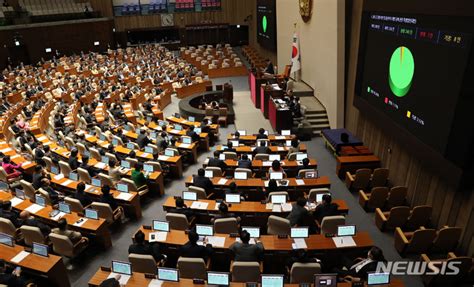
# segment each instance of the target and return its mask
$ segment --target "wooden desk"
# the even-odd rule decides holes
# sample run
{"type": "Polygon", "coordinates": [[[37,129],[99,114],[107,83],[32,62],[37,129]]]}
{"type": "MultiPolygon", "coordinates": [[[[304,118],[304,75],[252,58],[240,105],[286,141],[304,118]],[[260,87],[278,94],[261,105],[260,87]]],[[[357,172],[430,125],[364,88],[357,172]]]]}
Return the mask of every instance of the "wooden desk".
{"type": "Polygon", "coordinates": [[[22,169],[27,173],[32,174],[36,165],[36,163],[35,162],[27,161],[24,157],[17,153],[15,149],[4,141],[0,141],[0,151],[6,155],[10,156],[12,162],[16,164],[21,164],[21,169],[22,169]]]}
{"type": "MultiPolygon", "coordinates": [[[[285,146],[269,146],[270,152],[272,154],[280,154],[286,156],[289,150],[289,147],[285,146]]],[[[242,146],[240,144],[238,147],[232,147],[236,150],[237,154],[252,154],[255,148],[255,146],[250,146],[246,145],[242,146]]],[[[307,150],[306,145],[304,144],[300,144],[300,152],[306,152],[307,150]]],[[[220,151],[224,152],[226,151],[222,145],[218,145],[216,148],[217,151],[220,151]]]]}
{"type": "Polygon", "coordinates": [[[46,276],[53,286],[58,287],[67,287],[71,286],[69,280],[66,269],[61,257],[51,254],[47,257],[31,254],[18,263],[15,263],[11,261],[18,253],[25,250],[23,246],[16,245],[12,247],[0,244],[0,258],[15,266],[19,266],[26,272],[42,276],[46,276]]]}
{"type": "MultiPolygon", "coordinates": [[[[370,236],[367,232],[358,232],[353,238],[357,246],[351,247],[337,248],[332,238],[328,238],[324,235],[319,234],[315,235],[311,235],[306,239],[307,249],[309,251],[326,251],[337,250],[358,249],[362,248],[363,249],[372,247],[374,243],[370,236]]],[[[294,249],[292,247],[293,239],[291,238],[279,238],[275,235],[261,235],[259,239],[262,243],[265,249],[265,252],[290,252],[294,249]]],[[[188,242],[188,236],[185,231],[175,230],[171,230],[167,235],[166,242],[160,242],[161,245],[168,245],[181,246],[188,242]]],[[[228,249],[236,240],[236,238],[231,238],[229,234],[216,234],[213,236],[224,237],[225,239],[224,247],[212,247],[215,249],[228,249]]],[[[138,229],[145,233],[146,240],[149,240],[149,234],[155,232],[152,230],[144,229],[143,226],[138,229]]]]}
{"type": "Polygon", "coordinates": [[[369,155],[373,155],[373,153],[368,147],[364,146],[342,146],[338,152],[339,156],[356,156],[369,155]]]}
{"type": "Polygon", "coordinates": [[[336,172],[339,178],[344,179],[346,172],[355,173],[357,169],[366,168],[372,169],[379,168],[381,165],[380,159],[374,155],[368,155],[366,156],[340,156],[336,158],[337,162],[336,172]]]}
{"type": "MultiPolygon", "coordinates": [[[[138,219],[142,217],[142,212],[140,202],[140,197],[137,192],[130,192],[131,197],[129,199],[125,200],[118,198],[120,192],[116,190],[111,190],[111,193],[116,200],[119,205],[123,206],[126,212],[134,217],[138,219]]],[[[72,181],[66,178],[56,179],[55,174],[51,174],[51,183],[56,186],[60,190],[62,190],[70,194],[75,193],[79,181],[72,181]]],[[[100,189],[92,186],[86,185],[86,193],[90,196],[94,198],[99,198],[102,194],[100,189]]]]}
{"type": "Polygon", "coordinates": [[[185,86],[178,88],[175,89],[178,98],[180,99],[196,94],[205,92],[207,88],[207,86],[212,86],[212,81],[205,81],[201,83],[196,83],[191,85],[185,86]]]}
{"type": "MultiPolygon", "coordinates": [[[[229,186],[231,182],[235,182],[238,188],[265,188],[265,180],[258,178],[252,178],[245,180],[241,180],[227,179],[223,177],[213,177],[211,180],[215,187],[221,188],[225,188],[229,186]],[[227,181],[224,183],[219,183],[220,179],[224,179],[227,181]]],[[[316,179],[301,179],[304,183],[304,185],[298,185],[295,178],[287,178],[288,182],[287,188],[302,189],[307,190],[311,188],[319,188],[330,187],[330,181],[328,176],[323,176],[316,179]]],[[[186,178],[185,185],[188,186],[192,185],[193,179],[194,177],[190,176],[186,178]]]]}
{"type": "MultiPolygon", "coordinates": [[[[232,204],[229,208],[229,212],[233,213],[242,214],[264,214],[271,215],[273,214],[281,216],[288,214],[290,212],[274,212],[270,209],[266,209],[266,204],[262,204],[261,202],[247,201],[243,201],[238,204],[232,204]]],[[[199,202],[203,202],[208,203],[207,209],[191,209],[194,211],[199,212],[218,213],[219,211],[216,207],[220,204],[213,200],[199,200],[199,202]]],[[[342,214],[346,214],[349,212],[349,208],[347,204],[344,200],[340,200],[334,199],[332,202],[338,204],[338,211],[342,214]]],[[[163,204],[163,208],[166,212],[176,208],[174,196],[169,196],[163,204]]],[[[185,200],[186,205],[191,208],[193,202],[185,200]]]]}
{"type": "MultiPolygon", "coordinates": [[[[288,140],[292,140],[296,138],[296,136],[294,135],[285,136],[277,135],[270,135],[269,134],[268,139],[270,142],[284,142],[288,140]]],[[[254,143],[258,140],[257,139],[256,135],[240,135],[239,140],[240,141],[246,142],[250,142],[254,143]]],[[[234,138],[233,134],[228,134],[227,136],[227,140],[234,140],[234,138]]]]}
{"type": "MultiPolygon", "coordinates": [[[[98,220],[86,219],[76,213],[72,212],[71,214],[67,214],[62,217],[68,221],[69,229],[78,231],[85,236],[89,235],[92,236],[106,249],[112,246],[111,234],[105,221],[105,219],[99,218],[98,220]],[[80,226],[73,225],[80,219],[85,219],[86,222],[80,226]]],[[[42,209],[36,213],[32,215],[38,218],[49,225],[53,225],[56,226],[59,219],[57,221],[49,216],[50,212],[53,210],[52,206],[47,206],[42,209]]],[[[21,212],[29,207],[34,203],[27,199],[26,199],[22,202],[12,208],[16,209],[21,212]]],[[[0,200],[9,201],[13,196],[9,193],[0,191],[0,200]]]]}
{"type": "MultiPolygon", "coordinates": [[[[125,286],[128,287],[142,287],[150,285],[151,279],[147,279],[143,273],[134,272],[129,280],[125,286]]],[[[206,284],[202,285],[194,284],[192,279],[180,279],[180,282],[163,282],[161,286],[164,287],[186,287],[190,286],[197,287],[208,286],[212,286],[206,284]]],[[[104,281],[110,274],[110,272],[102,271],[99,269],[90,280],[88,283],[90,287],[98,287],[102,281],[104,281]]],[[[390,285],[383,285],[389,287],[405,287],[401,280],[396,279],[391,281],[390,285]]],[[[231,282],[229,287],[245,287],[247,283],[239,283],[231,282]]],[[[351,283],[338,283],[336,287],[351,287],[351,283]]],[[[299,287],[299,284],[285,284],[284,287],[299,287]]]]}

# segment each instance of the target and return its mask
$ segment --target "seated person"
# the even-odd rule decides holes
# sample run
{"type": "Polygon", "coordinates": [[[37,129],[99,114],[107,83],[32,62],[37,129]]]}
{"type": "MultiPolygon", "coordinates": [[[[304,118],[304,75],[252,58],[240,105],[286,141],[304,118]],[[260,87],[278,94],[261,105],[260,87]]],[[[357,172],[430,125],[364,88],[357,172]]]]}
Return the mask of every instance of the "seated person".
{"type": "Polygon", "coordinates": [[[79,166],[78,155],[78,150],[75,148],[73,148],[69,157],[68,162],[69,165],[72,170],[76,170],[80,165],[79,166]]]}
{"type": "Polygon", "coordinates": [[[201,258],[205,261],[213,254],[213,250],[212,245],[208,244],[207,245],[207,240],[204,241],[205,245],[206,246],[198,245],[197,243],[199,239],[199,235],[193,230],[192,230],[188,233],[188,237],[189,241],[184,245],[179,248],[179,256],[184,257],[197,258],[201,258]]]}
{"type": "Polygon", "coordinates": [[[287,267],[290,271],[294,263],[315,263],[320,261],[314,257],[310,257],[306,249],[296,249],[296,250],[292,250],[291,253],[290,258],[287,259],[287,267]]]}
{"type": "Polygon", "coordinates": [[[305,207],[306,205],[306,199],[303,197],[299,197],[296,202],[295,204],[294,202],[292,209],[290,213],[286,218],[290,220],[290,224],[292,227],[297,226],[304,226],[303,223],[305,216],[307,216],[309,212],[305,207]]]}
{"type": "Polygon", "coordinates": [[[241,242],[236,242],[232,244],[228,249],[233,253],[235,261],[241,261],[252,262],[261,261],[264,250],[264,246],[260,241],[256,240],[256,244],[249,244],[250,238],[250,234],[246,230],[240,231],[240,236],[241,242]]]}
{"type": "Polygon", "coordinates": [[[39,189],[41,186],[41,182],[43,178],[48,178],[49,176],[49,175],[45,169],[40,165],[39,164],[35,166],[35,170],[32,176],[32,184],[35,189],[39,189]]]}
{"type": "MultiPolygon", "coordinates": [[[[267,187],[265,187],[264,193],[266,197],[272,192],[282,191],[286,191],[285,187],[281,186],[278,186],[278,184],[276,180],[274,179],[270,179],[267,187]]],[[[268,200],[270,200],[269,197],[268,200]]]]}
{"type": "Polygon", "coordinates": [[[136,142],[141,150],[142,149],[150,143],[152,143],[151,142],[146,133],[146,131],[145,129],[141,129],[136,141],[136,142]]]}
{"type": "Polygon", "coordinates": [[[239,194],[242,202],[246,200],[246,198],[245,194],[237,190],[237,186],[235,182],[230,182],[228,190],[224,193],[229,194],[239,194]]]}
{"type": "Polygon", "coordinates": [[[135,234],[134,239],[134,243],[129,246],[128,251],[129,254],[152,255],[156,262],[158,262],[165,259],[165,256],[161,254],[158,243],[152,243],[150,244],[145,241],[145,234],[140,230],[135,234]]]}
{"type": "Polygon", "coordinates": [[[238,160],[238,168],[244,168],[251,169],[252,167],[252,161],[249,159],[247,154],[244,154],[240,157],[242,158],[238,160]]]}
{"type": "Polygon", "coordinates": [[[120,273],[114,276],[114,277],[103,280],[99,286],[100,287],[120,287],[121,285],[119,281],[121,277],[120,273]]]}
{"type": "Polygon", "coordinates": [[[80,242],[82,243],[86,243],[89,241],[88,238],[82,236],[80,232],[79,232],[68,230],[68,226],[67,222],[65,218],[60,218],[57,224],[59,226],[51,231],[56,234],[63,235],[69,238],[73,245],[75,245],[80,242]]]}
{"type": "Polygon", "coordinates": [[[61,194],[56,191],[50,186],[50,180],[47,178],[43,178],[41,181],[41,188],[47,192],[53,205],[57,204],[59,200],[60,195],[61,194]]]}
{"type": "Polygon", "coordinates": [[[224,152],[232,152],[236,153],[237,152],[235,148],[233,148],[233,143],[229,141],[227,145],[227,149],[224,150],[224,152]]]}
{"type": "Polygon", "coordinates": [[[186,134],[187,136],[191,137],[193,143],[194,142],[199,142],[200,138],[200,136],[194,131],[194,127],[192,124],[187,131],[186,134]]]}
{"type": "Polygon", "coordinates": [[[368,276],[367,273],[376,271],[377,265],[380,262],[384,262],[386,261],[384,257],[383,252],[379,247],[373,246],[368,253],[367,258],[359,258],[352,260],[346,257],[341,257],[342,266],[343,268],[335,268],[334,272],[338,274],[338,276],[342,277],[346,280],[349,280],[353,282],[366,281],[368,276]]]}
{"type": "Polygon", "coordinates": [[[241,218],[232,213],[229,213],[228,206],[226,203],[222,202],[219,205],[219,213],[215,214],[211,220],[211,224],[212,222],[213,224],[216,219],[227,218],[236,218],[238,223],[239,221],[240,223],[241,218]]]}
{"type": "Polygon", "coordinates": [[[324,217],[337,215],[339,214],[338,209],[338,205],[334,203],[332,203],[332,196],[328,194],[324,194],[322,198],[322,202],[316,206],[315,210],[313,212],[314,219],[321,223],[324,217]]]}
{"type": "Polygon", "coordinates": [[[51,231],[50,227],[37,220],[35,217],[33,217],[29,211],[23,210],[20,214],[20,218],[22,221],[22,226],[27,226],[38,227],[41,231],[44,236],[47,236],[51,231]]]}
{"type": "Polygon", "coordinates": [[[85,193],[85,190],[86,186],[84,182],[79,182],[76,188],[76,193],[74,194],[74,198],[80,201],[80,202],[83,207],[85,207],[89,206],[92,202],[91,198],[85,193]]]}
{"type": "Polygon", "coordinates": [[[241,132],[237,131],[232,135],[232,139],[237,140],[241,139],[240,138],[240,133],[241,132]]]}
{"type": "Polygon", "coordinates": [[[2,259],[0,259],[0,284],[10,287],[22,287],[27,286],[27,280],[21,274],[21,268],[17,269],[13,269],[8,267],[7,263],[2,259]]]}
{"type": "Polygon", "coordinates": [[[267,59],[267,64],[266,68],[261,71],[263,72],[265,77],[272,77],[275,73],[275,71],[274,66],[270,59],[267,59]]]}
{"type": "Polygon", "coordinates": [[[3,158],[2,167],[5,171],[7,174],[7,178],[14,178],[18,177],[22,175],[22,172],[18,170],[21,168],[21,164],[15,164],[11,162],[10,156],[4,156],[3,158]]]}
{"type": "Polygon", "coordinates": [[[255,156],[257,154],[268,154],[272,151],[267,147],[267,142],[265,141],[261,141],[259,146],[256,147],[253,152],[253,156],[255,156]]]}
{"type": "Polygon", "coordinates": [[[131,177],[137,188],[140,188],[147,185],[147,178],[143,172],[143,164],[140,162],[139,162],[134,166],[136,167],[132,170],[131,177]]]}
{"type": "Polygon", "coordinates": [[[302,166],[299,166],[297,170],[299,172],[300,170],[307,169],[312,169],[309,164],[310,164],[310,162],[309,158],[304,158],[302,161],[302,166]]]}
{"type": "Polygon", "coordinates": [[[175,200],[175,208],[170,211],[170,212],[175,213],[184,214],[187,218],[189,221],[194,215],[194,214],[192,210],[187,206],[185,204],[183,198],[179,197],[178,196],[175,200]]]}
{"type": "Polygon", "coordinates": [[[269,169],[269,173],[276,172],[281,172],[283,173],[283,177],[286,177],[286,174],[280,163],[280,161],[276,160],[275,159],[272,163],[272,165],[269,169]]]}
{"type": "Polygon", "coordinates": [[[95,177],[100,172],[95,167],[88,164],[89,160],[89,156],[85,155],[83,155],[81,161],[82,161],[80,165],[78,166],[81,168],[87,170],[90,176],[91,177],[95,177]]]}
{"type": "Polygon", "coordinates": [[[193,177],[193,180],[192,185],[195,186],[199,187],[204,188],[207,193],[211,193],[214,188],[214,186],[212,182],[209,178],[205,177],[205,171],[203,168],[199,168],[201,169],[198,169],[198,174],[193,177]]]}
{"type": "Polygon", "coordinates": [[[22,222],[19,219],[19,214],[16,210],[12,209],[12,206],[11,201],[3,201],[1,205],[0,213],[0,217],[10,220],[15,227],[18,228],[20,227],[22,222]]]}
{"type": "Polygon", "coordinates": [[[265,133],[265,129],[261,128],[260,128],[257,135],[256,136],[257,141],[259,139],[268,139],[268,137],[265,133]]]}
{"type": "Polygon", "coordinates": [[[104,185],[101,189],[102,195],[100,201],[100,202],[109,204],[110,208],[111,206],[112,211],[114,211],[119,207],[115,199],[111,193],[110,194],[111,189],[109,185],[104,185]]]}
{"type": "Polygon", "coordinates": [[[296,138],[291,141],[291,148],[290,146],[287,154],[287,159],[289,155],[293,153],[296,153],[300,151],[299,143],[298,138],[297,140],[296,138]]]}
{"type": "Polygon", "coordinates": [[[214,156],[213,158],[209,158],[208,162],[208,166],[211,167],[219,167],[224,172],[227,167],[227,165],[223,160],[219,159],[219,155],[220,155],[219,151],[215,150],[213,154],[214,156]]]}
{"type": "Polygon", "coordinates": [[[121,179],[124,174],[120,171],[120,166],[117,166],[117,164],[116,160],[112,158],[112,159],[109,160],[109,167],[108,174],[114,184],[117,184],[121,179]]]}

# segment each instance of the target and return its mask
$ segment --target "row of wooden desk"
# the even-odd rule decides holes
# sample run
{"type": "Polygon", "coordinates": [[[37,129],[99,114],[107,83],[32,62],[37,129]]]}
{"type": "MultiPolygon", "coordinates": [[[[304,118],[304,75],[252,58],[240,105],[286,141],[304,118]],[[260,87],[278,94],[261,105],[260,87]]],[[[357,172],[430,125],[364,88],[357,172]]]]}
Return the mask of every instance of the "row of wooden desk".
{"type": "MultiPolygon", "coordinates": [[[[129,280],[125,286],[128,287],[141,287],[148,286],[153,280],[145,277],[145,274],[136,272],[132,274],[129,280]]],[[[160,282],[158,286],[167,287],[186,287],[190,286],[197,287],[210,286],[214,285],[200,284],[194,284],[192,279],[180,279],[180,282],[160,282]]],[[[95,287],[99,286],[101,282],[108,278],[111,273],[107,271],[103,271],[99,269],[91,279],[88,283],[90,287],[95,287]]],[[[383,285],[389,287],[402,287],[404,286],[401,280],[394,280],[388,285],[383,285]]],[[[229,287],[246,287],[246,283],[237,283],[231,282],[229,287]]],[[[338,283],[336,287],[351,287],[351,283],[338,283]]],[[[299,287],[299,284],[285,284],[284,287],[299,287]]],[[[312,287],[315,285],[311,285],[312,287]]]]}

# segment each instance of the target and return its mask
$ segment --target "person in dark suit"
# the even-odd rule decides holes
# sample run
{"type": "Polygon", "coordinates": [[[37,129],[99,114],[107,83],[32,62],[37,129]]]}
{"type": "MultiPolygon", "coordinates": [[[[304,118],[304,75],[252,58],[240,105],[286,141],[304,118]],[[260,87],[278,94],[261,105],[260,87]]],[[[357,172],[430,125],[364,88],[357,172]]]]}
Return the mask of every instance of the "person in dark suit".
{"type": "Polygon", "coordinates": [[[47,178],[43,178],[41,181],[41,188],[47,192],[50,198],[53,205],[57,204],[59,199],[59,193],[53,189],[50,185],[50,180],[47,178]]]}
{"type": "Polygon", "coordinates": [[[74,148],[74,149],[71,150],[70,158],[69,156],[68,163],[69,165],[72,170],[76,170],[79,166],[78,155],[78,150],[74,148]]]}
{"type": "Polygon", "coordinates": [[[22,220],[22,226],[27,226],[38,227],[41,231],[44,236],[47,236],[51,231],[50,227],[44,224],[36,219],[31,215],[29,211],[28,211],[25,210],[20,213],[20,217],[22,220]]]}
{"type": "Polygon", "coordinates": [[[302,166],[298,166],[297,171],[299,172],[300,170],[307,169],[311,169],[310,165],[309,167],[310,161],[308,158],[304,158],[302,161],[302,166]]]}
{"type": "Polygon", "coordinates": [[[205,246],[198,245],[197,242],[199,239],[199,235],[193,230],[188,233],[188,237],[189,241],[184,245],[180,247],[179,252],[180,256],[184,257],[199,258],[203,258],[206,262],[208,258],[213,254],[213,250],[212,245],[208,244],[207,243],[205,239],[205,246]]]}
{"type": "Polygon", "coordinates": [[[190,137],[191,137],[193,143],[194,142],[199,142],[200,138],[200,137],[194,130],[194,126],[189,126],[191,127],[187,130],[186,135],[190,137]]]}
{"type": "Polygon", "coordinates": [[[112,195],[111,196],[110,191],[111,189],[109,185],[104,185],[101,189],[102,194],[100,202],[109,204],[112,210],[115,211],[118,207],[118,205],[116,201],[112,195]]]}
{"type": "Polygon", "coordinates": [[[227,150],[226,148],[225,152],[232,152],[236,153],[236,149],[234,148],[233,147],[233,143],[229,141],[227,145],[227,150]]]}
{"type": "Polygon", "coordinates": [[[140,230],[135,234],[134,238],[135,242],[129,246],[128,251],[129,254],[152,255],[156,262],[158,262],[165,259],[165,258],[160,252],[158,243],[153,243],[149,244],[145,242],[145,234],[140,230]]]}
{"type": "Polygon", "coordinates": [[[144,129],[142,129],[139,134],[137,139],[136,142],[140,148],[141,149],[142,149],[148,144],[151,142],[146,133],[146,130],[144,129]]]}
{"type": "Polygon", "coordinates": [[[270,59],[267,59],[267,65],[265,69],[262,71],[266,74],[273,75],[275,74],[275,72],[274,66],[270,59]]]}
{"type": "Polygon", "coordinates": [[[213,155],[215,156],[213,158],[209,158],[208,165],[210,167],[217,167],[221,168],[222,171],[226,171],[224,170],[227,169],[228,166],[227,165],[223,160],[219,159],[219,151],[214,151],[213,155]]]}
{"type": "Polygon", "coordinates": [[[244,168],[251,169],[252,167],[252,161],[249,159],[247,154],[244,154],[240,157],[242,158],[238,160],[238,168],[244,168]]]}
{"type": "Polygon", "coordinates": [[[260,241],[256,240],[256,244],[249,244],[250,238],[250,234],[246,230],[240,231],[240,236],[241,242],[236,242],[232,244],[228,249],[233,253],[235,261],[241,261],[252,262],[261,261],[264,250],[263,244],[260,241]]]}
{"type": "Polygon", "coordinates": [[[10,287],[22,287],[26,286],[28,282],[25,277],[21,275],[21,269],[17,269],[11,270],[3,259],[1,259],[0,262],[0,284],[10,287]]]}
{"type": "Polygon", "coordinates": [[[345,266],[347,270],[340,268],[335,268],[334,272],[338,274],[338,276],[343,277],[352,281],[367,281],[368,273],[376,271],[378,263],[387,261],[384,259],[383,251],[379,248],[375,246],[369,250],[367,258],[359,258],[352,260],[346,257],[341,258],[343,268],[345,266]]]}
{"type": "Polygon", "coordinates": [[[88,164],[89,160],[89,156],[85,155],[83,155],[81,161],[82,159],[82,161],[79,167],[88,171],[88,172],[91,177],[94,177],[99,174],[99,170],[92,166],[88,164]]]}
{"type": "Polygon", "coordinates": [[[214,186],[212,182],[209,178],[205,177],[205,170],[201,168],[200,168],[197,175],[193,177],[193,181],[192,185],[195,186],[200,187],[205,189],[207,194],[213,190],[214,186]]]}
{"type": "MultiPolygon", "coordinates": [[[[284,187],[279,187],[277,181],[274,179],[270,179],[266,188],[265,186],[265,191],[264,191],[266,198],[272,192],[281,191],[285,191],[284,187]]],[[[270,200],[269,198],[268,200],[270,200]]]]}
{"type": "Polygon", "coordinates": [[[292,209],[290,213],[286,218],[290,220],[290,224],[292,227],[296,225],[302,226],[303,220],[304,222],[304,217],[308,215],[309,211],[305,208],[306,203],[306,199],[303,197],[299,197],[296,202],[295,204],[294,202],[292,209]]]}
{"type": "Polygon", "coordinates": [[[40,162],[45,155],[43,147],[43,143],[42,142],[38,142],[38,144],[36,148],[35,149],[35,153],[34,158],[35,156],[35,161],[40,162]]]}
{"type": "Polygon", "coordinates": [[[257,135],[256,136],[257,141],[259,139],[268,139],[268,137],[265,133],[265,129],[261,128],[260,128],[257,135]]]}
{"type": "Polygon", "coordinates": [[[216,219],[231,218],[236,218],[237,222],[241,222],[241,218],[232,213],[229,213],[228,206],[226,203],[222,202],[219,205],[219,213],[215,214],[211,220],[211,224],[212,222],[213,224],[216,219]]]}
{"type": "Polygon", "coordinates": [[[235,182],[230,182],[228,190],[224,193],[229,194],[239,194],[242,202],[246,200],[246,195],[238,190],[237,191],[237,186],[235,182]]]}
{"type": "Polygon", "coordinates": [[[10,220],[15,227],[18,228],[21,226],[21,220],[19,220],[19,216],[18,212],[12,209],[12,206],[11,201],[4,201],[3,203],[2,201],[0,212],[0,217],[10,220]]]}
{"type": "Polygon", "coordinates": [[[89,196],[85,193],[85,190],[86,186],[84,182],[81,182],[77,185],[76,189],[76,193],[74,194],[74,198],[80,201],[83,207],[85,207],[91,204],[92,202],[92,201],[89,196]]]}
{"type": "Polygon", "coordinates": [[[35,168],[35,170],[32,176],[32,184],[35,189],[39,189],[41,187],[41,183],[42,179],[47,178],[48,178],[47,174],[41,165],[36,165],[35,168]]]}
{"type": "Polygon", "coordinates": [[[254,149],[253,153],[254,157],[256,154],[269,154],[270,152],[270,150],[267,146],[267,142],[265,141],[261,141],[259,146],[254,149]]]}
{"type": "Polygon", "coordinates": [[[183,198],[179,197],[178,196],[175,200],[175,208],[170,211],[170,212],[175,213],[183,214],[187,217],[188,221],[194,216],[194,212],[187,206],[185,204],[183,198]]]}
{"type": "Polygon", "coordinates": [[[320,224],[324,217],[338,215],[338,205],[334,203],[332,203],[332,199],[331,195],[327,194],[324,194],[322,198],[322,203],[316,206],[316,207],[313,213],[314,219],[316,219],[320,224]]]}

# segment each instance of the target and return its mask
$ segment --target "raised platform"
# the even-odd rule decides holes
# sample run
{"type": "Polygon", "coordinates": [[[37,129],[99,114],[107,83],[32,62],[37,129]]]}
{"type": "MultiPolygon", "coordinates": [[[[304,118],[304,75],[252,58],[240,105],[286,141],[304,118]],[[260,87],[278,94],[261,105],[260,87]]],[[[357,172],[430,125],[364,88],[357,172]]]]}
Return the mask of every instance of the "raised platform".
{"type": "MultiPolygon", "coordinates": [[[[194,117],[198,121],[202,121],[206,115],[204,110],[198,108],[203,98],[210,100],[215,100],[219,102],[219,105],[225,105],[228,109],[228,114],[227,124],[233,124],[235,119],[235,113],[232,102],[224,101],[224,91],[211,91],[191,96],[181,100],[179,103],[179,111],[180,115],[188,117],[190,116],[194,117]]],[[[216,118],[219,116],[219,111],[213,111],[213,117],[216,118]]]]}

